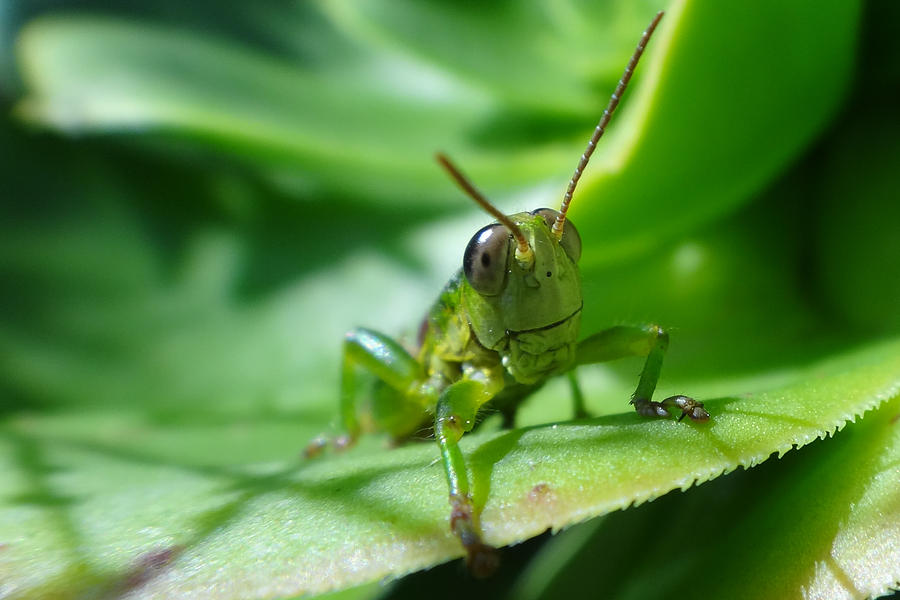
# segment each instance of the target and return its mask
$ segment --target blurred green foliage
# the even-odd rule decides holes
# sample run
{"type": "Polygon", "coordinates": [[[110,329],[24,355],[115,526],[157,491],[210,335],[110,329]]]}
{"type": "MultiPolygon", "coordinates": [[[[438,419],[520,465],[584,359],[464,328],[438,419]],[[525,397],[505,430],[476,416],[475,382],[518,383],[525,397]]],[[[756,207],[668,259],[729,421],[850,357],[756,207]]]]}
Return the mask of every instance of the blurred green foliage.
{"type": "MultiPolygon", "coordinates": [[[[295,457],[308,438],[335,424],[339,343],[344,330],[360,324],[406,336],[454,269],[469,235],[486,219],[464,201],[430,159],[439,148],[453,155],[496,202],[510,211],[555,204],[645,22],[659,7],[651,2],[256,2],[220,8],[203,3],[47,1],[0,4],[0,181],[0,595],[23,598],[174,594],[252,598],[344,587],[437,564],[459,554],[446,529],[445,492],[430,444],[386,452],[376,437],[348,455],[302,466],[295,457]]],[[[898,493],[898,345],[883,340],[900,334],[900,246],[898,197],[900,46],[892,30],[900,12],[891,2],[724,2],[674,1],[577,195],[572,214],[584,240],[585,335],[615,323],[659,322],[674,331],[660,392],[687,392],[718,406],[710,436],[621,417],[640,365],[630,362],[581,373],[596,419],[585,431],[622,433],[621,443],[602,467],[609,444],[574,426],[527,427],[570,417],[565,386],[553,383],[524,406],[513,434],[491,432],[492,421],[467,446],[492,478],[484,522],[504,542],[515,541],[759,461],[856,420],[835,436],[766,464],[505,551],[506,568],[490,582],[472,583],[456,564],[344,592],[354,597],[471,594],[535,597],[606,592],[617,597],[665,597],[674,590],[701,596],[878,595],[897,583],[898,493]],[[528,460],[548,463],[546,478],[570,511],[501,511],[534,482],[528,460]],[[626,466],[670,446],[675,465],[626,466]],[[592,439],[572,449],[560,440],[592,439]]]]}

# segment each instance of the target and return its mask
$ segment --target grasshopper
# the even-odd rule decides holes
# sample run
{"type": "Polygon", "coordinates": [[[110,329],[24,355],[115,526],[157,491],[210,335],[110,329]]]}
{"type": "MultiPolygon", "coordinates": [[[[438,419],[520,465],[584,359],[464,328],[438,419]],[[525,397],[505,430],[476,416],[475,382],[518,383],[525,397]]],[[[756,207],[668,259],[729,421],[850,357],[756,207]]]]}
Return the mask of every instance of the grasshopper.
{"type": "MultiPolygon", "coordinates": [[[[475,426],[477,412],[488,403],[511,423],[517,404],[553,376],[570,372],[576,416],[587,416],[572,370],[577,366],[629,356],[647,357],[631,402],[638,414],[645,417],[670,417],[670,407],[699,423],[710,419],[702,404],[683,394],[652,402],[669,336],[657,325],[638,327],[617,326],[577,341],[583,302],[578,265],[581,252],[580,234],[566,216],[576,185],[610,119],[654,30],[664,14],[660,11],[645,30],[570,180],[559,211],[543,208],[507,216],[494,207],[444,155],[438,153],[437,160],[464,191],[498,221],[478,230],[465,248],[462,269],[448,282],[422,324],[416,357],[388,336],[362,327],[346,334],[343,345],[340,405],[345,433],[334,441],[338,449],[351,445],[366,428],[385,432],[400,441],[432,423],[449,489],[450,528],[466,550],[468,566],[474,575],[487,575],[497,566],[496,550],[483,542],[471,497],[465,458],[457,442],[475,426]],[[364,410],[359,371],[367,371],[379,381],[364,410]]],[[[316,455],[328,442],[322,436],[309,444],[306,455],[316,455]]]]}

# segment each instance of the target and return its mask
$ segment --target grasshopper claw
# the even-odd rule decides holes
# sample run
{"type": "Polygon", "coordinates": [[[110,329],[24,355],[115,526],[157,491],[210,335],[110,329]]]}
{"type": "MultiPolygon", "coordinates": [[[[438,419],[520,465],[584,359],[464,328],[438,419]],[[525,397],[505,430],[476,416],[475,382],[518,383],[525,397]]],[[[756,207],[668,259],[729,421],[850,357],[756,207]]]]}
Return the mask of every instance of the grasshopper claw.
{"type": "Polygon", "coordinates": [[[499,552],[492,546],[480,542],[466,548],[467,552],[466,562],[470,573],[477,579],[484,579],[490,576],[496,571],[500,563],[499,552]]]}
{"type": "Polygon", "coordinates": [[[663,406],[673,406],[679,408],[683,413],[678,417],[678,421],[682,421],[685,416],[689,416],[693,422],[704,422],[708,421],[710,417],[709,413],[705,409],[703,403],[697,401],[690,397],[682,395],[677,395],[664,399],[660,404],[663,406]]]}

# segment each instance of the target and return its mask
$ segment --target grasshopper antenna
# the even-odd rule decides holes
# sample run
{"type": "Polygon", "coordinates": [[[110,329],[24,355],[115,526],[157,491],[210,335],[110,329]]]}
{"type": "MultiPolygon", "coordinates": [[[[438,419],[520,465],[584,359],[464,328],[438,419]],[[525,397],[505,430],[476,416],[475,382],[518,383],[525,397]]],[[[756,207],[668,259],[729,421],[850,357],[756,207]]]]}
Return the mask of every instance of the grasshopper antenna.
{"type": "Polygon", "coordinates": [[[516,258],[522,268],[526,270],[530,269],[534,262],[534,254],[523,232],[512,220],[489,202],[445,155],[441,153],[436,153],[435,158],[450,175],[460,187],[464,191],[487,212],[493,216],[510,231],[517,243],[516,258]]]}
{"type": "Polygon", "coordinates": [[[621,78],[589,141],[586,149],[581,157],[570,181],[559,211],[559,215],[553,224],[552,233],[558,241],[562,238],[566,216],[576,186],[581,177],[582,173],[594,151],[597,143],[602,136],[628,84],[649,40],[663,16],[665,11],[659,11],[643,33],[635,50],[625,69],[621,78]]]}

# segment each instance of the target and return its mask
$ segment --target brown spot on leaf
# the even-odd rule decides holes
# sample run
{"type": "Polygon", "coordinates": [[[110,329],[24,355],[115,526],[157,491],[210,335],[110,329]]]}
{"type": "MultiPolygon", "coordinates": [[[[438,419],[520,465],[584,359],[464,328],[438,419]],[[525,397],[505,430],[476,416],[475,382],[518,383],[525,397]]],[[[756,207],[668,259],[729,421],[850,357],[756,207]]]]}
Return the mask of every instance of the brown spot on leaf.
{"type": "Polygon", "coordinates": [[[161,549],[143,554],[136,560],[132,569],[127,573],[123,579],[122,586],[125,590],[131,590],[142,585],[157,575],[179,555],[184,548],[181,546],[172,546],[170,547],[161,549]]]}
{"type": "Polygon", "coordinates": [[[552,490],[549,484],[545,483],[539,483],[532,488],[528,495],[529,501],[533,503],[544,503],[551,502],[555,499],[555,495],[552,490]]]}
{"type": "Polygon", "coordinates": [[[559,513],[561,500],[556,489],[546,482],[539,482],[520,494],[515,503],[518,514],[535,522],[546,523],[550,526],[554,526],[559,513]]]}
{"type": "Polygon", "coordinates": [[[558,499],[556,491],[547,483],[538,483],[525,495],[523,505],[524,512],[534,519],[541,521],[553,522],[554,518],[558,511],[558,499]]]}

